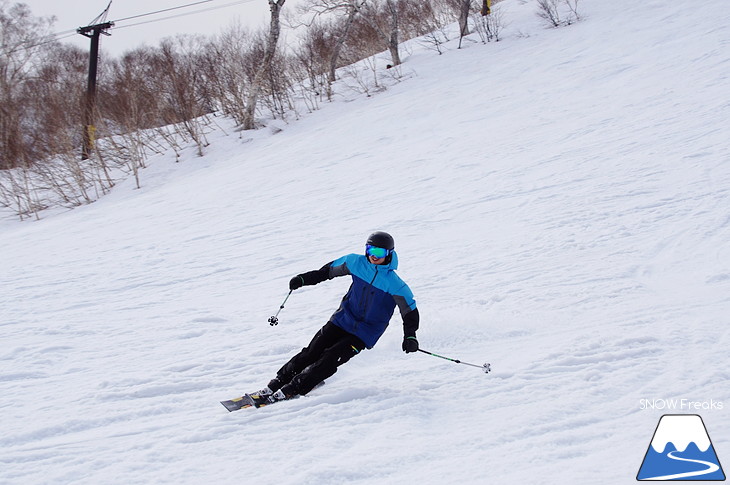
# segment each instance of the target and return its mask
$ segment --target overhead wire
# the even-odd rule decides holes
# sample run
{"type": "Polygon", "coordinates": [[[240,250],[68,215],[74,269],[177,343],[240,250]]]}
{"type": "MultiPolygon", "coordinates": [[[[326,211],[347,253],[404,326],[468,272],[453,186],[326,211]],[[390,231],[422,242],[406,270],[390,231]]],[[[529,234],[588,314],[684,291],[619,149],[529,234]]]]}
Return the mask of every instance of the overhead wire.
{"type": "Polygon", "coordinates": [[[136,15],[120,19],[115,20],[112,22],[119,22],[133,19],[151,15],[155,15],[159,13],[163,13],[169,11],[188,7],[206,3],[209,3],[215,0],[203,0],[189,4],[175,7],[168,8],[156,11],[143,14],[136,15]]]}
{"type": "MultiPolygon", "coordinates": [[[[193,11],[165,17],[119,26],[115,24],[120,21],[152,15],[153,13],[144,14],[114,21],[115,25],[112,29],[118,29],[131,27],[141,25],[172,19],[205,12],[211,11],[254,1],[255,0],[240,0],[222,5],[212,6],[208,8],[193,11]]],[[[154,13],[157,13],[178,9],[183,7],[174,7],[176,8],[166,9],[154,13]]],[[[207,0],[193,4],[189,4],[188,6],[204,3],[207,3],[214,0],[207,0]]]]}
{"type": "Polygon", "coordinates": [[[31,44],[26,43],[28,42],[21,43],[11,50],[7,52],[8,55],[12,54],[21,50],[27,50],[31,49],[62,40],[76,36],[76,30],[74,29],[72,30],[64,31],[52,34],[49,35],[42,40],[31,44]]]}
{"type": "MultiPolygon", "coordinates": [[[[255,0],[239,0],[221,5],[216,5],[206,8],[180,14],[119,26],[115,23],[150,16],[212,2],[217,0],[201,0],[192,3],[131,16],[115,20],[110,23],[116,24],[111,28],[116,29],[125,28],[177,18],[206,12],[229,7],[245,3],[253,2],[255,0]]],[[[10,54],[22,50],[30,49],[73,37],[77,34],[78,29],[70,29],[52,34],[43,40],[39,42],[29,45],[20,45],[8,53],[10,54]]],[[[96,19],[98,19],[107,12],[108,8],[96,19]]]]}

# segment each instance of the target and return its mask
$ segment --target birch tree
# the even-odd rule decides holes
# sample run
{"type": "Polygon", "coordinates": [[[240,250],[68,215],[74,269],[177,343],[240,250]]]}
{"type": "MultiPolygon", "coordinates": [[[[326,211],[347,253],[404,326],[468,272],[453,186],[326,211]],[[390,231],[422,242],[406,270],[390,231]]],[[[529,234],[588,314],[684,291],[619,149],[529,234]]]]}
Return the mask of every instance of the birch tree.
{"type": "Polygon", "coordinates": [[[368,3],[363,12],[363,17],[368,24],[374,29],[390,53],[393,66],[401,65],[401,60],[399,51],[400,33],[400,10],[397,0],[385,0],[384,2],[378,3],[368,3]]]}
{"type": "Polygon", "coordinates": [[[332,43],[328,65],[328,79],[330,86],[336,79],[336,70],[339,65],[340,56],[344,45],[351,31],[356,18],[365,4],[365,0],[310,0],[298,8],[303,15],[312,15],[315,19],[320,18],[337,18],[330,25],[336,26],[336,30],[332,34],[332,43]]]}
{"type": "Polygon", "coordinates": [[[257,102],[265,80],[267,73],[271,68],[275,55],[281,29],[280,22],[280,16],[285,0],[269,0],[269,5],[271,14],[268,37],[265,47],[263,58],[249,89],[243,125],[243,129],[255,129],[255,115],[257,102]]]}

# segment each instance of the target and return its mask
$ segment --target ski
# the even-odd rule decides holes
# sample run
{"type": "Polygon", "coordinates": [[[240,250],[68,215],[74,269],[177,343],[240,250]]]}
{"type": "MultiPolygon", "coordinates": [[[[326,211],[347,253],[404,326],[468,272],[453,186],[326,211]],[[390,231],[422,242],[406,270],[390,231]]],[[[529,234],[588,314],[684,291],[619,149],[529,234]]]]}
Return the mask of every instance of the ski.
{"type": "MultiPolygon", "coordinates": [[[[251,394],[247,393],[242,396],[219,402],[230,412],[253,407],[254,408],[263,407],[272,404],[263,398],[260,397],[257,392],[251,394]]],[[[313,390],[318,388],[325,384],[325,380],[315,386],[313,390]]],[[[296,396],[291,399],[293,399],[300,396],[296,396]]]]}
{"type": "Polygon", "coordinates": [[[253,402],[248,394],[229,400],[219,402],[230,412],[254,406],[253,402]]]}

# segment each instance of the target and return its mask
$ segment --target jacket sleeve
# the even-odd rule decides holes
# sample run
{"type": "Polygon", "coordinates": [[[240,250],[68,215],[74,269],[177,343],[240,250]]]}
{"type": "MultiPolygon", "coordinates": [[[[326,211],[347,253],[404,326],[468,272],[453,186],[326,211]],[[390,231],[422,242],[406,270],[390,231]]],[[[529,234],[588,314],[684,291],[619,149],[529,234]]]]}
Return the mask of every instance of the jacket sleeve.
{"type": "Polygon", "coordinates": [[[419,319],[420,321],[419,313],[417,307],[403,316],[403,329],[405,338],[412,337],[416,337],[416,332],[419,327],[419,319]]]}
{"type": "Polygon", "coordinates": [[[307,272],[298,275],[302,280],[304,286],[308,286],[315,285],[324,281],[330,279],[329,272],[330,272],[329,267],[330,269],[331,262],[326,264],[320,269],[307,272]]]}
{"type": "Polygon", "coordinates": [[[339,260],[333,261],[326,264],[317,270],[307,272],[298,275],[302,280],[304,286],[311,286],[336,277],[350,274],[350,272],[345,261],[339,260]]]}

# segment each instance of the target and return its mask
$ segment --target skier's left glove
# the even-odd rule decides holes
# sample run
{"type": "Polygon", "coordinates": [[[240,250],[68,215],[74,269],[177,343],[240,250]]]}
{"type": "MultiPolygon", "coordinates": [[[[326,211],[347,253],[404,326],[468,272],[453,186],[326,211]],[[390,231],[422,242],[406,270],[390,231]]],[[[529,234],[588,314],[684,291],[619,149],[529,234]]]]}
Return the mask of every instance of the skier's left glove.
{"type": "Polygon", "coordinates": [[[410,353],[417,352],[419,348],[418,342],[415,336],[411,336],[404,338],[402,346],[402,350],[406,353],[410,353]]]}

